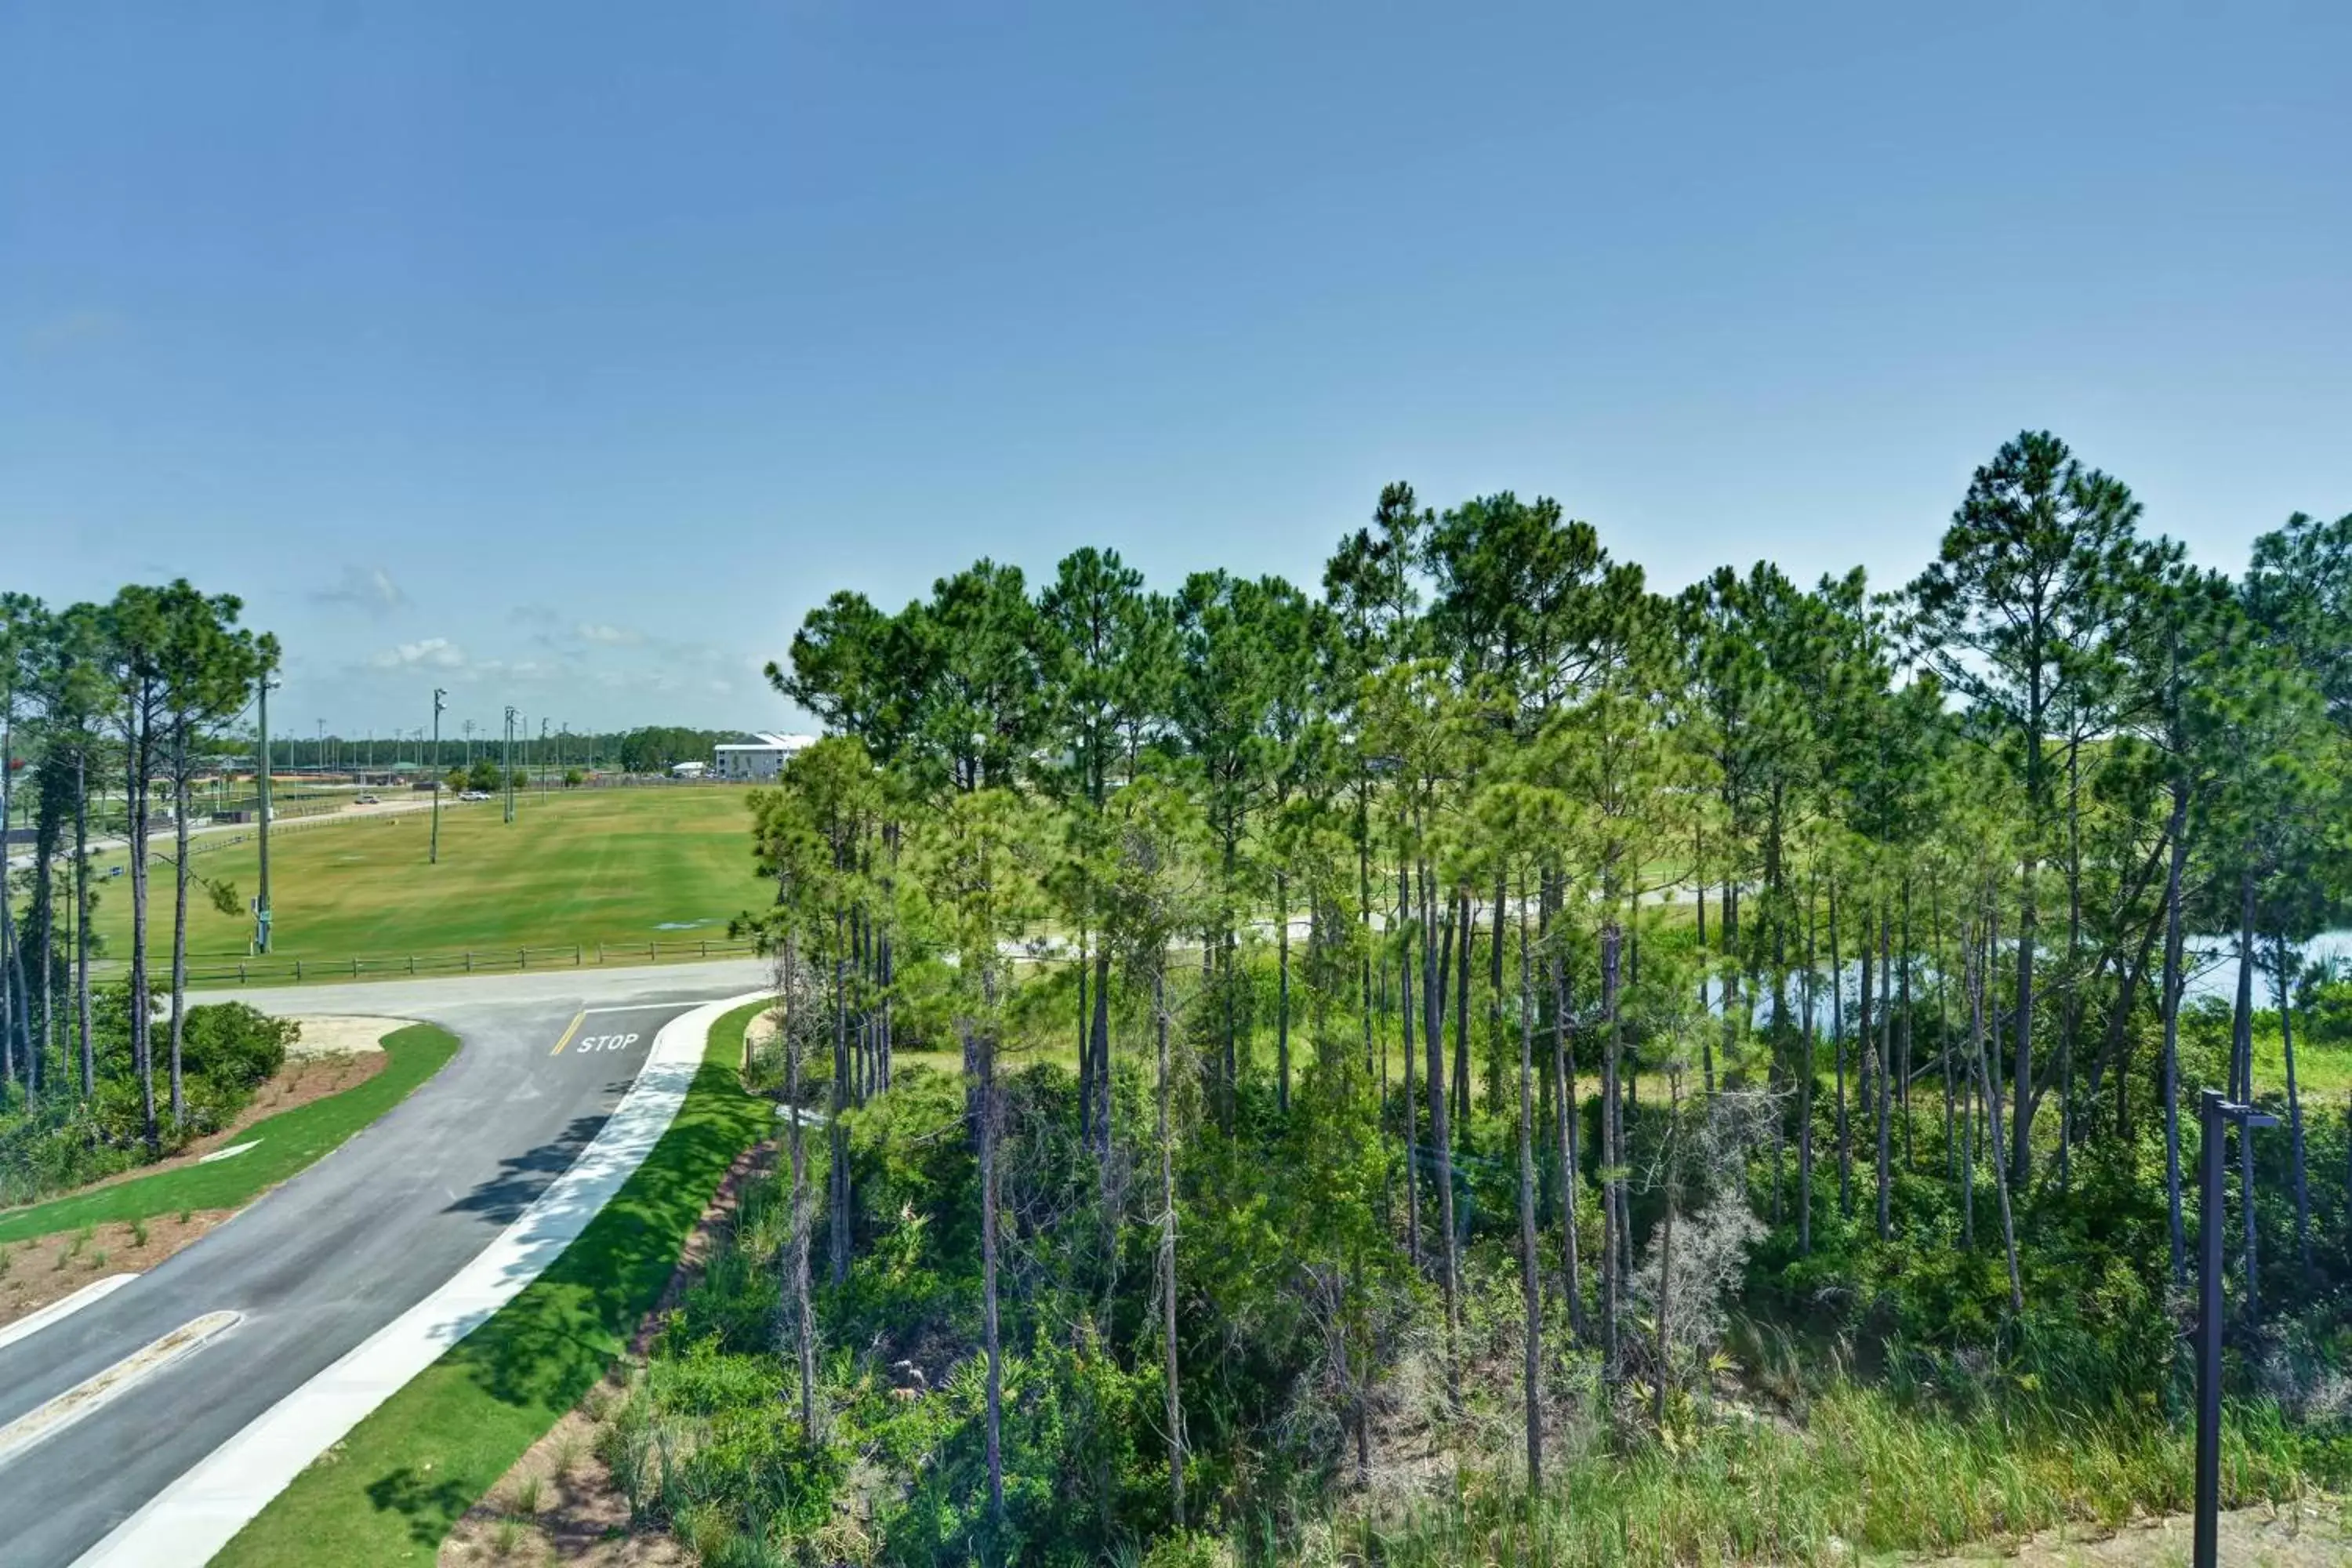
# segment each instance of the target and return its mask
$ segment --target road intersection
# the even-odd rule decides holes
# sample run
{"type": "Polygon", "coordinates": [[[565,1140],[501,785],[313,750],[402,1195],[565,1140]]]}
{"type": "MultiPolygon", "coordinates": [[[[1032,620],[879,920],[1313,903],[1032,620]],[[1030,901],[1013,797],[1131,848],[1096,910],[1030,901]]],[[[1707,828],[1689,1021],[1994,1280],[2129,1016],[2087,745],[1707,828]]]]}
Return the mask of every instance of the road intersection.
{"type": "Polygon", "coordinates": [[[248,994],[243,999],[278,1012],[360,1012],[420,1018],[450,1029],[463,1047],[434,1080],[344,1146],[151,1272],[37,1333],[0,1347],[0,1435],[20,1425],[41,1427],[39,1440],[11,1448],[0,1438],[0,1516],[9,1526],[1,1558],[26,1568],[64,1568],[261,1415],[461,1272],[575,1163],[631,1087],[661,1026],[698,1003],[757,988],[764,965],[728,963],[564,974],[456,977],[248,994]],[[199,1349],[175,1355],[86,1411],[58,1416],[129,1363],[204,1320],[215,1325],[199,1349]]]}

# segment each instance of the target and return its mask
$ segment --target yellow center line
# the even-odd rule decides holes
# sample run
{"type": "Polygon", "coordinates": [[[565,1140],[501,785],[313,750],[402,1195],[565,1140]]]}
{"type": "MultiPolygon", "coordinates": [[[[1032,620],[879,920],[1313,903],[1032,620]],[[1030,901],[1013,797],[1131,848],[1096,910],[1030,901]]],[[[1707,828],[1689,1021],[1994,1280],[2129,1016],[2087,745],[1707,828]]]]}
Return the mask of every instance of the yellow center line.
{"type": "Polygon", "coordinates": [[[556,1043],[550,1055],[561,1054],[570,1043],[579,1029],[586,1016],[584,1010],[576,1015],[562,1037],[556,1043]]]}

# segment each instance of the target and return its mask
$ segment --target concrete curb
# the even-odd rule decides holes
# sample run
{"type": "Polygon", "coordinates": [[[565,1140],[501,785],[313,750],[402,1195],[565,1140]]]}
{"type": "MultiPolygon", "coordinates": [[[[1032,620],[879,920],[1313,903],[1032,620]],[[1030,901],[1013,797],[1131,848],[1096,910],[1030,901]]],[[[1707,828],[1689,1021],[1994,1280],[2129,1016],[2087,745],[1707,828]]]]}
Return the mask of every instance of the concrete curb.
{"type": "Polygon", "coordinates": [[[318,1457],[349,1434],[359,1422],[521,1291],[561,1255],[641,1163],[673,1121],[702,1062],[709,1029],[726,1012],[768,994],[756,991],[698,1005],[661,1028],[633,1086],[590,1145],[520,1217],[439,1289],[259,1416],[159,1494],[78,1560],[78,1568],[179,1568],[208,1561],[318,1457]]]}
{"type": "Polygon", "coordinates": [[[121,1273],[101,1278],[69,1295],[47,1305],[5,1327],[0,1327],[0,1348],[31,1336],[141,1278],[138,1273],[121,1273]]]}

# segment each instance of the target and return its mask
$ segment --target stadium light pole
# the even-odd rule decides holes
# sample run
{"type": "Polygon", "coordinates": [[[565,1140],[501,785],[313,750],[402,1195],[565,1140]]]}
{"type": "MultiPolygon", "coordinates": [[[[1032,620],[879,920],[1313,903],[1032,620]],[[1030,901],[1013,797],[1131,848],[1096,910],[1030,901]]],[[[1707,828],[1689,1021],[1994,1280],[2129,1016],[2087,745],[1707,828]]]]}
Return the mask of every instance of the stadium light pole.
{"type": "Polygon", "coordinates": [[[512,759],[513,739],[517,710],[511,704],[505,708],[505,731],[502,771],[505,788],[504,822],[510,825],[514,819],[514,801],[512,759]]]}
{"type": "Polygon", "coordinates": [[[266,668],[261,674],[257,697],[260,764],[257,772],[258,827],[258,893],[255,907],[256,921],[255,947],[257,953],[268,954],[271,938],[271,910],[269,860],[269,828],[271,816],[270,753],[267,698],[269,689],[280,683],[271,679],[272,672],[266,668]]]}
{"type": "MultiPolygon", "coordinates": [[[[428,769],[428,778],[432,786],[432,818],[428,857],[428,863],[437,865],[439,807],[443,783],[433,769],[428,769]]],[[[434,729],[434,744],[436,760],[440,731],[440,718],[444,709],[445,689],[435,688],[433,695],[434,729]]]]}

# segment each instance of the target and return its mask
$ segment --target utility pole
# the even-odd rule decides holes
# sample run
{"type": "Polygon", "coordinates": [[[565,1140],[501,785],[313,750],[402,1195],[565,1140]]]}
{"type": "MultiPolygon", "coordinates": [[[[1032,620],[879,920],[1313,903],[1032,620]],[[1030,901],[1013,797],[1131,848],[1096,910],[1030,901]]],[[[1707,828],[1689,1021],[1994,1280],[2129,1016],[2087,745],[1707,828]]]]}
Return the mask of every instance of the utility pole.
{"type": "Polygon", "coordinates": [[[257,952],[267,955],[271,945],[271,906],[269,864],[269,828],[271,816],[270,755],[267,695],[273,684],[270,671],[265,668],[261,674],[258,696],[258,732],[260,765],[257,773],[258,824],[258,888],[255,944],[257,952]]]}
{"type": "MultiPolygon", "coordinates": [[[[436,773],[429,774],[432,786],[432,817],[427,864],[437,864],[438,825],[442,782],[436,773]]],[[[433,694],[434,728],[434,742],[436,760],[440,731],[440,717],[444,708],[446,689],[436,688],[433,694]]]]}
{"type": "Polygon", "coordinates": [[[502,768],[505,791],[504,821],[509,825],[514,821],[515,808],[513,785],[512,752],[517,710],[509,704],[505,710],[504,763],[502,768]]]}

